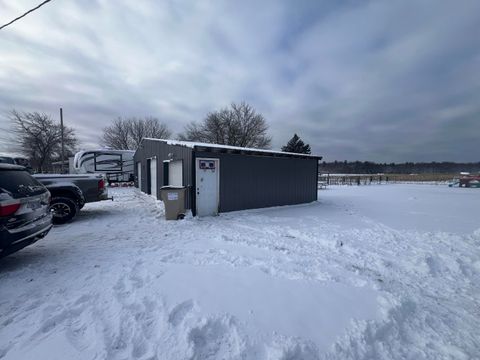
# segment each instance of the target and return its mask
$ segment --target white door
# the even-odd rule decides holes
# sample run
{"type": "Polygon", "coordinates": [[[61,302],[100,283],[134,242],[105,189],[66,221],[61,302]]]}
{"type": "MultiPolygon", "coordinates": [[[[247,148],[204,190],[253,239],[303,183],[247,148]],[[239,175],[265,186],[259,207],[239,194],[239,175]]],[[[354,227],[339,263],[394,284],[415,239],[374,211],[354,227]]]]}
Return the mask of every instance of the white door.
{"type": "Polygon", "coordinates": [[[196,207],[198,216],[209,216],[218,214],[219,202],[219,159],[199,158],[196,161],[196,207]]]}
{"type": "Polygon", "coordinates": [[[141,190],[142,179],[141,168],[141,162],[137,162],[137,184],[139,189],[141,190]]]}
{"type": "Polygon", "coordinates": [[[177,160],[175,161],[170,161],[168,166],[170,167],[168,169],[169,185],[176,186],[183,186],[183,165],[182,160],[177,160]]]}
{"type": "Polygon", "coordinates": [[[151,158],[150,163],[150,172],[151,182],[150,180],[151,188],[151,195],[153,195],[156,199],[157,197],[157,159],[155,158],[151,158]]]}

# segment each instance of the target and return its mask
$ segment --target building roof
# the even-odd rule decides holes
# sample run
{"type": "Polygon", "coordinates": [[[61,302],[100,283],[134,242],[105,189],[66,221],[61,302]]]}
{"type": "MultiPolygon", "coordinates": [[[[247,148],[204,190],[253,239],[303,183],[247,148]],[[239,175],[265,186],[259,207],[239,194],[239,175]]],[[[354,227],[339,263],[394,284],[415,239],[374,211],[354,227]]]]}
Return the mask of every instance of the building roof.
{"type": "Polygon", "coordinates": [[[206,151],[226,153],[248,153],[252,155],[266,155],[282,157],[286,157],[309,158],[321,160],[322,156],[315,155],[309,154],[295,153],[271,150],[241,147],[226,145],[216,144],[197,142],[174,140],[165,139],[149,138],[143,138],[143,140],[156,141],[164,142],[169,145],[173,145],[182,146],[188,147],[198,151],[206,151]]]}

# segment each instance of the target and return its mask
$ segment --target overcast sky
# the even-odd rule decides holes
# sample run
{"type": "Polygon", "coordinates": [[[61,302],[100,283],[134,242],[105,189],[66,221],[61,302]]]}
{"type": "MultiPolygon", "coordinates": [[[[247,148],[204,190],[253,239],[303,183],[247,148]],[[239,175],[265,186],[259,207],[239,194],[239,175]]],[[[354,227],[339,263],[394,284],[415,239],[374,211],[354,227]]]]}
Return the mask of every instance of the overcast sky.
{"type": "MultiPolygon", "coordinates": [[[[58,108],[63,107],[66,124],[75,128],[84,148],[98,145],[101,128],[118,116],[156,116],[177,133],[190,121],[202,119],[207,112],[227,105],[233,101],[247,101],[267,118],[273,138],[273,148],[278,149],[296,132],[327,160],[418,161],[480,161],[480,1],[404,1],[249,1],[226,1],[55,0],[0,32],[0,129],[8,127],[8,113],[11,109],[45,112],[58,119],[58,108]]],[[[0,24],[8,21],[42,1],[38,0],[0,0],[0,24]]]]}

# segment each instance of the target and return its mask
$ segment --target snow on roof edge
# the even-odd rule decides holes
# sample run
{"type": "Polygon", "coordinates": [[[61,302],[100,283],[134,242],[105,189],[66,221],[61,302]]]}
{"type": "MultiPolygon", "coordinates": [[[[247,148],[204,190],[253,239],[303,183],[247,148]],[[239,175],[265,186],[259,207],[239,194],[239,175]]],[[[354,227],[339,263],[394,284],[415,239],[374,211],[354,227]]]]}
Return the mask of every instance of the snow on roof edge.
{"type": "Polygon", "coordinates": [[[120,150],[116,149],[94,148],[92,149],[80,150],[74,154],[80,153],[95,152],[105,152],[112,153],[129,152],[133,152],[133,153],[137,150],[130,150],[124,149],[120,150]]]}
{"type": "Polygon", "coordinates": [[[145,140],[159,141],[167,143],[169,145],[178,145],[187,147],[191,148],[200,147],[206,147],[215,148],[236,150],[243,151],[260,152],[276,154],[281,154],[295,156],[302,156],[322,159],[322,156],[310,154],[297,153],[278,151],[274,150],[262,149],[250,148],[234,146],[207,143],[186,141],[152,138],[143,138],[142,141],[145,140]]]}

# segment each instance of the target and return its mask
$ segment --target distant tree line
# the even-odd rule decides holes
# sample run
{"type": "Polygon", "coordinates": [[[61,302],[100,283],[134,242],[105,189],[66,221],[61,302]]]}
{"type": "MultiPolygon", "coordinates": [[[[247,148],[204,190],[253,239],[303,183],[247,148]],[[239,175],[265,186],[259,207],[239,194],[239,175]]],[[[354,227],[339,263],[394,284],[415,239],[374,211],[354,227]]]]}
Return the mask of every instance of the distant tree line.
{"type": "Polygon", "coordinates": [[[480,162],[474,163],[437,162],[424,162],[386,163],[382,163],[354,161],[344,161],[324,162],[326,161],[319,163],[319,172],[324,173],[366,174],[388,173],[393,174],[415,174],[438,173],[451,173],[468,172],[475,173],[480,171],[480,162]]]}
{"type": "MultiPolygon", "coordinates": [[[[228,107],[208,113],[202,120],[188,124],[181,133],[176,136],[176,139],[237,146],[269,149],[271,145],[271,138],[268,133],[268,125],[264,117],[248,104],[242,101],[241,103],[233,103],[228,107]]],[[[13,139],[9,141],[17,152],[21,152],[29,158],[35,170],[39,172],[51,171],[54,163],[61,159],[61,125],[48,114],[33,112],[20,112],[13,110],[10,114],[13,139]]],[[[480,172],[480,162],[474,163],[432,162],[378,163],[366,161],[339,161],[327,162],[319,163],[319,172],[324,173],[377,174],[377,173],[396,174],[458,173],[463,171],[473,173],[480,172]]],[[[111,124],[104,128],[100,138],[101,145],[113,149],[136,149],[144,137],[169,139],[173,136],[167,124],[154,117],[148,116],[142,118],[132,117],[114,119],[111,124]]],[[[64,125],[65,159],[73,155],[78,149],[79,143],[73,128],[64,125]]],[[[312,149],[295,133],[283,148],[281,151],[310,154],[312,149]]]]}

